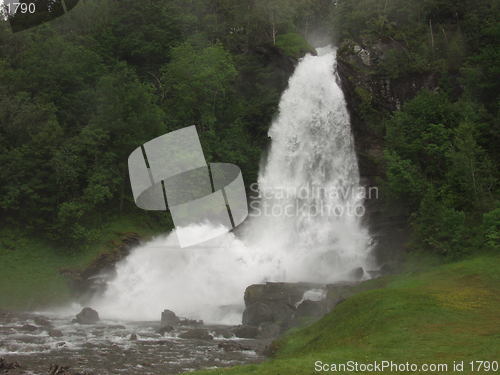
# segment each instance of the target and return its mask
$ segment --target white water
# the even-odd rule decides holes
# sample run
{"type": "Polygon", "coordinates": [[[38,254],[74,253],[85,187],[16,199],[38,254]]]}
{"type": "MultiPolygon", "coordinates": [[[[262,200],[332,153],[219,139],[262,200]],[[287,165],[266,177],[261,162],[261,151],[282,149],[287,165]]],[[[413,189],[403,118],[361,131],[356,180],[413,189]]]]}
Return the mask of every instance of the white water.
{"type": "MultiPolygon", "coordinates": [[[[359,266],[369,267],[370,238],[368,232],[361,224],[361,218],[351,212],[362,207],[363,198],[357,194],[359,186],[359,174],[344,96],[337,82],[335,50],[324,48],[318,50],[319,56],[308,55],[301,60],[289,82],[289,87],[281,98],[278,117],[273,123],[269,132],[272,142],[266,166],[259,176],[259,185],[263,198],[252,203],[253,215],[246,224],[238,238],[231,233],[194,248],[180,249],[173,234],[158,238],[134,250],[131,255],[117,265],[117,277],[109,283],[104,295],[95,299],[92,304],[103,317],[134,320],[158,320],[163,309],[171,309],[179,315],[215,323],[238,324],[241,320],[244,290],[248,285],[265,281],[311,281],[324,283],[347,279],[347,272],[359,266]],[[314,194],[313,189],[323,189],[323,195],[314,194]],[[313,215],[304,215],[298,208],[306,209],[313,215]],[[330,210],[316,215],[319,208],[330,210]],[[347,197],[339,196],[343,192],[351,192],[347,197]],[[278,197],[286,191],[285,200],[278,197]],[[338,215],[331,214],[334,207],[338,215]]],[[[207,225],[192,227],[193,231],[213,230],[207,225]]]]}

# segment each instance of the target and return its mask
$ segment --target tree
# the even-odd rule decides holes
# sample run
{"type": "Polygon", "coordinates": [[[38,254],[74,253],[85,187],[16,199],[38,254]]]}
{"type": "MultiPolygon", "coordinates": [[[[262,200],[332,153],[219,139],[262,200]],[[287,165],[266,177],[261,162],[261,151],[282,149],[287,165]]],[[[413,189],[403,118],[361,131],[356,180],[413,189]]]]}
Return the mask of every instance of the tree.
{"type": "Polygon", "coordinates": [[[171,62],[162,68],[161,80],[164,91],[164,107],[168,117],[169,126],[176,128],[193,124],[199,125],[201,130],[208,130],[216,124],[219,113],[223,113],[227,107],[227,103],[231,101],[230,91],[237,74],[230,54],[219,44],[201,49],[193,47],[189,42],[173,49],[171,62]]]}

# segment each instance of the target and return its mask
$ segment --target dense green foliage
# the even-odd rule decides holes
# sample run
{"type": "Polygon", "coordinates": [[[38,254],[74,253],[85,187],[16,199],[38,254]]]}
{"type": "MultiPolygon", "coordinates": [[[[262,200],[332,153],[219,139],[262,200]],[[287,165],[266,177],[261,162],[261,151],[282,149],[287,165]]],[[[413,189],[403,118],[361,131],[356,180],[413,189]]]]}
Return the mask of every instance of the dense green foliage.
{"type": "Polygon", "coordinates": [[[247,2],[228,0],[192,1],[174,0],[144,3],[130,0],[83,0],[68,15],[29,30],[13,34],[6,23],[0,21],[0,207],[2,225],[22,225],[26,230],[53,241],[69,243],[85,243],[97,237],[101,227],[112,214],[137,211],[131,199],[127,168],[127,158],[131,151],[151,138],[182,127],[195,124],[201,137],[207,159],[235,163],[241,167],[247,182],[255,181],[261,151],[265,146],[267,129],[290,72],[274,63],[269,56],[284,54],[273,44],[283,35],[295,35],[285,46],[296,58],[307,44],[298,32],[308,28],[317,9],[317,4],[282,0],[247,2]]]}
{"type": "Polygon", "coordinates": [[[370,124],[385,136],[386,191],[390,196],[390,200],[406,207],[414,230],[414,244],[447,255],[458,255],[483,247],[498,248],[499,173],[500,97],[500,3],[489,0],[472,1],[432,0],[419,1],[401,0],[343,0],[338,2],[333,12],[336,35],[343,44],[350,41],[370,50],[378,49],[379,58],[369,69],[369,74],[376,80],[388,80],[397,86],[404,82],[435,81],[431,91],[422,90],[393,114],[372,106],[373,100],[361,89],[357,89],[363,117],[368,123],[381,123],[385,126],[370,124]]]}
{"type": "MultiPolygon", "coordinates": [[[[268,375],[285,374],[304,375],[314,374],[316,360],[327,364],[344,364],[350,361],[365,363],[392,361],[396,363],[435,364],[448,364],[448,371],[438,370],[431,373],[442,373],[451,372],[453,361],[463,361],[467,364],[480,358],[498,358],[499,352],[500,323],[498,311],[500,307],[500,267],[499,256],[483,256],[449,264],[431,267],[416,274],[414,267],[395,277],[368,281],[380,288],[357,294],[340,304],[329,314],[310,326],[292,331],[273,344],[276,353],[273,359],[260,364],[197,372],[195,374],[251,374],[268,375]]],[[[337,371],[341,373],[366,374],[366,371],[337,371]]],[[[464,373],[472,374],[470,367],[464,367],[464,373]]],[[[393,371],[394,374],[405,374],[409,371],[393,371]]],[[[374,373],[389,373],[387,369],[374,373]]],[[[424,370],[410,373],[426,373],[424,370]]]]}
{"type": "MultiPolygon", "coordinates": [[[[74,10],[59,19],[19,33],[12,33],[7,22],[0,21],[0,223],[5,233],[28,234],[71,249],[100,239],[113,215],[144,215],[164,226],[171,225],[166,215],[140,212],[132,202],[127,171],[127,157],[133,149],[151,138],[188,125],[196,124],[208,161],[234,162],[242,168],[247,185],[256,180],[261,155],[267,144],[267,131],[290,72],[290,60],[311,50],[306,40],[325,40],[325,35],[334,36],[340,45],[354,43],[368,49],[380,46],[383,56],[366,70],[374,80],[411,81],[414,77],[436,81],[431,90],[423,90],[393,113],[375,106],[377,99],[363,87],[355,88],[362,104],[360,116],[384,138],[385,187],[391,202],[406,207],[414,234],[414,245],[442,254],[459,255],[480,248],[497,249],[500,241],[500,209],[498,200],[500,57],[499,3],[492,0],[341,0],[333,2],[328,0],[171,0],[146,2],[127,0],[82,0],[74,10]]],[[[7,235],[1,236],[0,247],[9,248],[7,235]]]]}

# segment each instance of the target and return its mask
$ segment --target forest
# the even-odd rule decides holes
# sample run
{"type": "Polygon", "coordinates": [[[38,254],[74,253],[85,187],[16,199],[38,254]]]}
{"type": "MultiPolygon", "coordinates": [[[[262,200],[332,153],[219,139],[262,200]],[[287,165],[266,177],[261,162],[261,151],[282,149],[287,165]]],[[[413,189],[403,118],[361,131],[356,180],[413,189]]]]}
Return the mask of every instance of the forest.
{"type": "MultiPolygon", "coordinates": [[[[500,167],[500,1],[490,0],[21,0],[51,12],[8,16],[10,0],[4,0],[0,20],[0,356],[0,373],[23,374],[25,369],[48,369],[48,360],[99,373],[159,374],[201,370],[200,374],[310,374],[316,364],[393,360],[397,362],[469,364],[465,373],[478,373],[476,360],[498,370],[500,312],[500,167]],[[292,231],[281,221],[251,221],[224,238],[218,250],[169,252],[174,225],[170,213],[141,210],[133,201],[127,160],[132,151],[151,139],[195,124],[207,162],[233,163],[240,168],[249,197],[268,169],[280,176],[280,165],[304,185],[303,176],[316,176],[318,181],[375,188],[377,201],[365,200],[366,217],[336,221],[292,218],[292,231]],[[310,155],[294,158],[302,140],[272,130],[277,124],[294,133],[281,118],[284,100],[298,117],[312,107],[310,119],[300,119],[313,161],[310,174],[294,174],[310,155]],[[269,162],[278,137],[284,136],[289,165],[269,162]],[[363,267],[332,270],[362,246],[363,267]],[[204,318],[214,311],[238,317],[238,326],[218,320],[211,327],[204,318]],[[338,145],[356,157],[338,157],[328,149],[338,145]],[[274,277],[273,258],[289,277],[274,277]],[[321,254],[309,274],[303,271],[316,254],[321,254]],[[350,180],[325,175],[332,170],[344,173],[350,180]],[[317,278],[300,281],[293,272],[317,278]],[[330,125],[349,130],[328,133],[330,125]],[[355,161],[343,169],[338,160],[355,161]],[[307,86],[305,72],[316,80],[307,86]],[[331,45],[325,59],[320,50],[331,45]],[[323,131],[332,137],[313,137],[323,131]],[[91,323],[82,320],[90,310],[91,323]],[[293,88],[295,97],[285,96],[293,88]]],[[[49,374],[79,375],[65,368],[51,363],[49,374]]]]}
{"type": "Polygon", "coordinates": [[[432,72],[439,78],[434,91],[423,90],[393,113],[375,107],[366,97],[363,116],[383,139],[386,176],[382,182],[389,199],[406,205],[417,246],[444,254],[460,254],[484,246],[497,246],[500,215],[498,204],[499,44],[498,4],[494,1],[399,0],[321,1],[280,0],[243,2],[234,0],[184,1],[99,1],[84,0],[69,15],[24,32],[12,33],[5,21],[0,28],[0,142],[1,146],[0,203],[2,226],[21,226],[28,233],[73,246],[93,240],[101,224],[113,214],[134,211],[126,167],[127,156],[138,144],[168,131],[192,124],[198,127],[208,160],[226,160],[242,167],[247,184],[255,182],[261,154],[268,144],[266,133],[287,78],[276,73],[267,61],[275,49],[294,59],[309,51],[315,39],[334,40],[341,46],[351,41],[369,46],[381,39],[395,44],[369,74],[395,79],[432,72]]]}

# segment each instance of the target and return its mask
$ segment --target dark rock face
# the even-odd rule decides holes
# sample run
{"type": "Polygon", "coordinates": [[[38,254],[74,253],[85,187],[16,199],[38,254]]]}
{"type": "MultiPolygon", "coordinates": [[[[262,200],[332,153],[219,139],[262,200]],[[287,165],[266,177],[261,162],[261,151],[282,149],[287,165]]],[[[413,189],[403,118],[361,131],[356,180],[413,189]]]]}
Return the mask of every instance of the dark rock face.
{"type": "Polygon", "coordinates": [[[179,335],[179,338],[187,339],[208,340],[212,340],[213,338],[209,333],[207,329],[203,329],[197,328],[196,329],[192,329],[179,335]]]}
{"type": "Polygon", "coordinates": [[[326,312],[326,305],[324,301],[315,301],[305,300],[297,306],[294,318],[296,319],[316,317],[322,317],[326,312]]]}
{"type": "Polygon", "coordinates": [[[94,324],[98,322],[100,320],[97,311],[96,311],[89,307],[86,307],[82,309],[82,310],[76,317],[75,322],[81,324],[94,324]]]}
{"type": "Polygon", "coordinates": [[[141,240],[140,236],[136,233],[131,232],[129,233],[123,233],[121,240],[110,243],[111,251],[102,254],[98,257],[86,268],[82,271],[77,271],[70,269],[61,269],[61,274],[68,278],[73,289],[82,296],[85,302],[85,296],[91,296],[104,290],[107,280],[116,274],[115,267],[116,263],[129,255],[131,249],[139,245],[141,240]]]}
{"type": "Polygon", "coordinates": [[[278,324],[269,322],[264,322],[259,325],[257,338],[262,339],[274,338],[278,336],[279,336],[280,332],[281,332],[281,328],[278,324]]]}
{"type": "Polygon", "coordinates": [[[256,338],[259,333],[259,331],[258,327],[254,326],[246,325],[241,325],[236,327],[235,326],[232,330],[232,331],[235,336],[239,338],[246,338],[251,339],[256,338]]]}
{"type": "MultiPolygon", "coordinates": [[[[296,307],[301,301],[305,292],[319,286],[315,284],[303,283],[267,283],[265,284],[257,284],[247,287],[245,294],[245,302],[246,308],[243,314],[243,324],[258,327],[264,323],[273,323],[280,327],[281,331],[293,325],[296,312],[296,307]]],[[[269,335],[269,332],[264,335],[269,335]]]]}
{"type": "Polygon", "coordinates": [[[274,314],[271,306],[268,304],[260,302],[257,302],[250,305],[244,310],[242,322],[245,325],[259,325],[260,323],[274,321],[274,314]]]}
{"type": "MultiPolygon", "coordinates": [[[[330,311],[340,302],[356,292],[359,282],[341,282],[327,285],[322,284],[300,283],[271,283],[250,285],[245,292],[245,302],[246,308],[243,314],[243,325],[232,330],[237,337],[252,338],[269,338],[276,337],[287,329],[301,324],[306,321],[318,319],[330,311]],[[322,296],[312,301],[310,291],[315,295],[322,296]]],[[[365,272],[361,269],[356,271],[357,276],[365,272]]]]}
{"type": "Polygon", "coordinates": [[[178,325],[180,322],[180,320],[173,311],[167,309],[162,312],[161,317],[161,325],[162,327],[167,326],[173,326],[171,327],[178,325]]]}
{"type": "MultiPolygon", "coordinates": [[[[385,176],[384,161],[384,133],[381,129],[382,117],[400,108],[402,104],[416,95],[418,91],[424,88],[432,90],[436,88],[438,83],[438,77],[433,74],[412,74],[406,77],[394,78],[382,75],[377,71],[377,67],[380,62],[387,58],[389,51],[400,50],[404,47],[393,41],[380,41],[376,43],[356,43],[352,41],[345,41],[338,50],[337,57],[337,69],[350,114],[352,128],[361,177],[361,184],[367,187],[377,187],[379,180],[385,176]],[[366,113],[366,108],[372,108],[378,114],[366,113]]],[[[409,237],[409,230],[407,220],[407,214],[401,207],[390,207],[381,192],[373,190],[365,201],[366,214],[365,218],[375,243],[374,253],[380,264],[390,261],[398,260],[405,251],[409,237]]]]}

